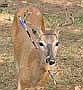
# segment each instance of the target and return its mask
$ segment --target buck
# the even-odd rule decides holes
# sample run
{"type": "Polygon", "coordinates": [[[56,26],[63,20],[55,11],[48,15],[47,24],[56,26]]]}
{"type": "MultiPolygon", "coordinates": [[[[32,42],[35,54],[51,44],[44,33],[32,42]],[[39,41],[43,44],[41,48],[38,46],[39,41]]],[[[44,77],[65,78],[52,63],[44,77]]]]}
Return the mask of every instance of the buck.
{"type": "Polygon", "coordinates": [[[44,20],[42,15],[39,10],[39,9],[36,8],[31,6],[29,6],[25,8],[22,8],[19,10],[18,11],[14,17],[13,25],[12,26],[13,32],[12,39],[13,37],[14,51],[14,57],[16,61],[17,67],[18,90],[39,90],[40,87],[45,87],[46,83],[48,79],[49,74],[48,69],[49,71],[49,66],[55,64],[56,55],[58,47],[59,42],[58,41],[58,35],[55,30],[46,30],[44,24],[44,20]]]}

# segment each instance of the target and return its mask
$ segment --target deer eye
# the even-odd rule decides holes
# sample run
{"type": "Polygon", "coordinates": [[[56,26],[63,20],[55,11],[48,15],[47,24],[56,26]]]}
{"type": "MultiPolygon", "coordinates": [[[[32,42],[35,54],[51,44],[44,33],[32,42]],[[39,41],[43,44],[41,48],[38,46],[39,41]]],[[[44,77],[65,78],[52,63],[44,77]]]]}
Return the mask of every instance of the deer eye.
{"type": "Polygon", "coordinates": [[[60,45],[59,44],[59,42],[56,42],[56,46],[60,45]]]}
{"type": "Polygon", "coordinates": [[[40,41],[39,44],[40,47],[44,47],[45,46],[45,42],[44,41],[40,41]]]}
{"type": "Polygon", "coordinates": [[[41,46],[43,46],[45,45],[41,42],[39,42],[40,47],[41,46]]]}

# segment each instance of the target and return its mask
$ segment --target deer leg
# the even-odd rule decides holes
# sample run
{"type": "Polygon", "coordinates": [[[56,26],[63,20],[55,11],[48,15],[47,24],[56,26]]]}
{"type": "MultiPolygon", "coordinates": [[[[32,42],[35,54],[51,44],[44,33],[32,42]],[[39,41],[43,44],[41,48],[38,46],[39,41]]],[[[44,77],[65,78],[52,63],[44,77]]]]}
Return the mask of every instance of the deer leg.
{"type": "Polygon", "coordinates": [[[19,80],[18,82],[18,89],[16,90],[21,90],[21,85],[19,80]]]}

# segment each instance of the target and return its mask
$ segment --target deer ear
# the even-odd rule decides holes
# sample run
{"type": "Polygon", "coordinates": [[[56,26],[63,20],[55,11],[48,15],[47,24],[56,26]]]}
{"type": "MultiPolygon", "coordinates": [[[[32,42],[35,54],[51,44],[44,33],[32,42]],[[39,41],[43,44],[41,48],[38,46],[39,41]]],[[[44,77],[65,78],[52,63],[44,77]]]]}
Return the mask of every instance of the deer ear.
{"type": "Polygon", "coordinates": [[[43,33],[45,32],[45,28],[44,19],[42,15],[41,20],[41,29],[43,33]]]}

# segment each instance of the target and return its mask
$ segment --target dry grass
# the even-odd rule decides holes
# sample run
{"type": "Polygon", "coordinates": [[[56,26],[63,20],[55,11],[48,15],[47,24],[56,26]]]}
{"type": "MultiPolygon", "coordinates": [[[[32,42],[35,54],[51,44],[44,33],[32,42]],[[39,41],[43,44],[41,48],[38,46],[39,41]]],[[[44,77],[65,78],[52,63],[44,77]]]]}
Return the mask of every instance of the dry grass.
{"type": "MultiPolygon", "coordinates": [[[[55,78],[57,82],[57,86],[55,87],[52,81],[53,80],[49,80],[47,87],[47,90],[74,90],[74,87],[77,85],[79,85],[83,87],[83,29],[82,31],[83,25],[83,9],[77,8],[78,7],[74,7],[71,9],[69,8],[70,11],[72,11],[74,18],[75,19],[73,25],[69,26],[66,26],[58,29],[61,29],[60,38],[60,47],[57,54],[56,65],[55,71],[58,73],[55,76],[55,78]]],[[[8,18],[8,16],[7,14],[3,15],[1,13],[0,17],[3,17],[1,18],[0,18],[2,22],[0,22],[0,90],[16,90],[17,85],[16,84],[16,70],[15,63],[13,57],[13,51],[11,37],[11,32],[10,34],[11,26],[11,22],[7,21],[2,21],[5,19],[2,18],[8,18]]],[[[65,10],[61,8],[61,9],[57,7],[54,12],[53,10],[52,12],[53,12],[59,13],[54,15],[49,14],[45,15],[45,16],[51,25],[52,22],[60,23],[63,23],[65,20],[64,13],[65,15],[65,10]],[[58,9],[60,10],[57,10],[58,9]]],[[[49,11],[49,6],[48,9],[49,11]]],[[[52,11],[52,8],[51,9],[52,11]]]]}

